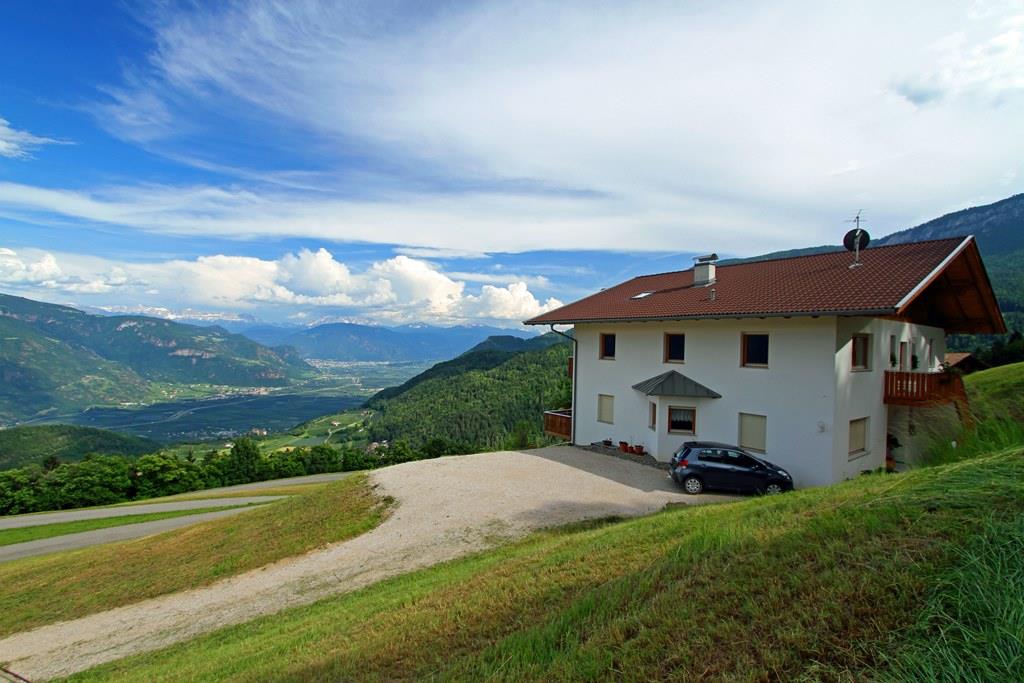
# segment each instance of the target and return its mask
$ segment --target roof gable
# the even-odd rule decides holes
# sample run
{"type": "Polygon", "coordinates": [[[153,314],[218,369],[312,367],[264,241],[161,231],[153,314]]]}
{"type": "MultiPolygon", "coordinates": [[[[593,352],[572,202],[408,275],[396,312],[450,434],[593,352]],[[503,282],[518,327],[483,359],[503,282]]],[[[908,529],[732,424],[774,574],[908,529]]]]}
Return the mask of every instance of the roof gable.
{"type": "Polygon", "coordinates": [[[666,372],[634,385],[632,388],[648,396],[666,396],[700,398],[721,398],[720,394],[684,375],[674,370],[666,372]]]}
{"type": "MultiPolygon", "coordinates": [[[[527,324],[570,324],[584,322],[818,315],[899,315],[962,254],[977,261],[969,287],[977,291],[979,301],[984,301],[985,320],[979,317],[972,322],[973,328],[1005,329],[993,294],[972,237],[881,246],[860,251],[861,267],[849,268],[854,256],[845,251],[719,266],[714,284],[694,287],[694,269],[638,277],[527,321],[527,324]]],[[[940,325],[952,331],[956,321],[951,325],[940,325]]]]}

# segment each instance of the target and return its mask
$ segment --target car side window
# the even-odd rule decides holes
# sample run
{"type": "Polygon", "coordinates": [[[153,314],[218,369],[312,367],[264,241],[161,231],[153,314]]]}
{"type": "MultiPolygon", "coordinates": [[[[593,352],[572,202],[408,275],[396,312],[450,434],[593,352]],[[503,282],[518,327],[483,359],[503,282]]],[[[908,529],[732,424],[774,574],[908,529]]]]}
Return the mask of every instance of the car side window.
{"type": "Polygon", "coordinates": [[[759,463],[752,458],[745,454],[736,452],[731,453],[736,457],[732,464],[749,469],[756,469],[759,467],[759,463]]]}
{"type": "Polygon", "coordinates": [[[711,462],[716,463],[721,462],[717,449],[712,449],[704,448],[699,451],[698,459],[703,462],[711,462]]]}

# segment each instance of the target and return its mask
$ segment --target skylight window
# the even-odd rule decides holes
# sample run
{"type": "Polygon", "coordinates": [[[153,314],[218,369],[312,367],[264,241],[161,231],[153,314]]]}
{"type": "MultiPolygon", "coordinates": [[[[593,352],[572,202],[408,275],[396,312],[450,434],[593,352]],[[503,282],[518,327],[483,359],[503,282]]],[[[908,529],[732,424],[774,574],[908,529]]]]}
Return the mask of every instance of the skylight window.
{"type": "Polygon", "coordinates": [[[631,299],[642,299],[647,297],[654,293],[653,291],[645,291],[631,296],[631,299]]]}

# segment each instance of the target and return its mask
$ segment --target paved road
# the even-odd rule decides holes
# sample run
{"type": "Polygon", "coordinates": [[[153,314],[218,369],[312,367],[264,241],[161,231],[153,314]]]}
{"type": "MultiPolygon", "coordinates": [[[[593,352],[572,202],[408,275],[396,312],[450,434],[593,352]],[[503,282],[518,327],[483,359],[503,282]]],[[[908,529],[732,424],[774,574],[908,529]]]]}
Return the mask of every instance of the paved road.
{"type": "MultiPolygon", "coordinates": [[[[142,537],[202,522],[232,515],[254,509],[255,506],[209,512],[93,530],[3,546],[0,546],[0,563],[23,558],[142,537]]],[[[275,497],[257,497],[256,502],[268,502],[275,497]]]]}
{"type": "Polygon", "coordinates": [[[154,598],[0,639],[0,661],[34,681],[63,676],[130,655],[157,649],[221,628],[343,592],[359,589],[385,578],[452,559],[521,536],[534,529],[590,518],[647,514],[672,503],[697,504],[727,501],[734,498],[716,495],[687,496],[669,480],[664,471],[570,447],[553,447],[523,452],[504,452],[449,457],[408,463],[373,471],[370,480],[399,502],[392,515],[378,527],[358,537],[229,578],[212,585],[154,598]]]}
{"type": "Polygon", "coordinates": [[[187,500],[159,503],[60,511],[8,517],[0,517],[0,530],[29,527],[49,524],[166,512],[219,507],[226,507],[269,502],[284,496],[241,496],[237,497],[187,500]]]}

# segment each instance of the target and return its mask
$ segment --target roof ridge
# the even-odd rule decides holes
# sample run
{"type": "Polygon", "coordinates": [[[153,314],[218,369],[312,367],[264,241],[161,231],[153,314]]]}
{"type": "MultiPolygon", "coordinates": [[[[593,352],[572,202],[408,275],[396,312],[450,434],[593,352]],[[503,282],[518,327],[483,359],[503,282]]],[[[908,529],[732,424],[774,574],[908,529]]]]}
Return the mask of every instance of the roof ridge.
{"type": "MultiPolygon", "coordinates": [[[[835,246],[835,250],[792,256],[784,256],[769,258],[748,257],[738,263],[732,263],[716,266],[720,269],[768,263],[778,261],[787,261],[818,257],[844,251],[843,245],[821,245],[825,246],[835,246]]],[[[973,233],[963,235],[923,240],[879,245],[862,249],[861,253],[871,251],[911,245],[917,245],[948,241],[961,242],[969,237],[973,237],[973,233]]],[[[619,284],[650,277],[690,272],[695,268],[692,266],[685,269],[638,275],[619,284]]]]}

